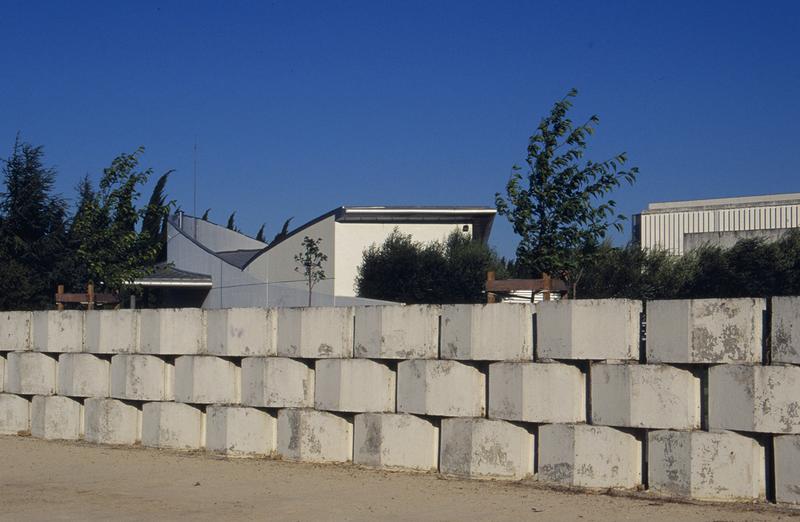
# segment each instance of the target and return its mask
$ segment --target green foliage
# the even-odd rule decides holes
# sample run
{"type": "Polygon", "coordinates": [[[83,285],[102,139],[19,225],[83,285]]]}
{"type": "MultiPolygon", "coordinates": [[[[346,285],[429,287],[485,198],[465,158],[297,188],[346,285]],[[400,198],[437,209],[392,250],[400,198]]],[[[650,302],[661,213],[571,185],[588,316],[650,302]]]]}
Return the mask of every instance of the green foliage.
{"type": "Polygon", "coordinates": [[[255,239],[258,241],[265,242],[265,235],[264,237],[265,231],[265,223],[262,223],[262,224],[257,233],[255,239]]]}
{"type": "Polygon", "coordinates": [[[237,232],[240,232],[239,228],[237,227],[235,223],[235,219],[236,211],[234,211],[228,218],[226,226],[227,229],[237,232]]]}
{"type": "Polygon", "coordinates": [[[201,218],[201,220],[205,221],[209,221],[209,213],[211,209],[212,208],[207,208],[204,212],[201,218]]]}
{"type": "Polygon", "coordinates": [[[289,217],[284,223],[280,232],[279,231],[269,244],[271,246],[285,239],[288,235],[290,222],[292,221],[293,217],[289,217]]]}
{"type": "Polygon", "coordinates": [[[302,244],[303,250],[294,256],[294,260],[299,265],[295,267],[295,271],[301,273],[307,282],[308,286],[308,306],[312,305],[312,291],[314,286],[320,281],[326,279],[326,275],[322,265],[329,258],[320,250],[321,238],[313,239],[305,235],[302,244]]]}

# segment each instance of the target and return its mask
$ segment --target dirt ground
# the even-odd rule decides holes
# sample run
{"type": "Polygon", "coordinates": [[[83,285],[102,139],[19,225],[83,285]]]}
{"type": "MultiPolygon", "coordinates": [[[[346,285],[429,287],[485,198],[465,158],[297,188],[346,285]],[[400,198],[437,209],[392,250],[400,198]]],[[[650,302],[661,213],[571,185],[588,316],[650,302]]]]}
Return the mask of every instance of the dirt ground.
{"type": "Polygon", "coordinates": [[[637,497],[556,491],[531,482],[516,483],[444,479],[436,475],[378,471],[343,465],[315,465],[260,459],[225,459],[201,453],[183,453],[137,448],[100,447],[82,443],[48,442],[25,437],[0,437],[0,520],[230,520],[251,519],[280,520],[606,520],[691,521],[800,520],[800,513],[762,505],[735,505],[668,502],[642,493],[637,497]]]}

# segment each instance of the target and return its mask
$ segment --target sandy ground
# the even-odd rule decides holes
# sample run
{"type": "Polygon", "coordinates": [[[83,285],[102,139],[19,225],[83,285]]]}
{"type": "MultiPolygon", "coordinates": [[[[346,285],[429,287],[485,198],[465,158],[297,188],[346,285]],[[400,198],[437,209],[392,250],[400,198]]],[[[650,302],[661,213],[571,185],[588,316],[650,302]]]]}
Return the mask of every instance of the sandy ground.
{"type": "Polygon", "coordinates": [[[637,497],[556,491],[531,482],[515,483],[445,479],[436,475],[378,471],[340,465],[315,465],[259,459],[225,459],[201,453],[181,453],[138,448],[99,447],[81,443],[51,442],[19,437],[0,437],[0,520],[231,520],[248,519],[285,520],[646,520],[650,521],[751,520],[800,520],[800,513],[762,505],[697,504],[669,502],[642,493],[637,497]]]}

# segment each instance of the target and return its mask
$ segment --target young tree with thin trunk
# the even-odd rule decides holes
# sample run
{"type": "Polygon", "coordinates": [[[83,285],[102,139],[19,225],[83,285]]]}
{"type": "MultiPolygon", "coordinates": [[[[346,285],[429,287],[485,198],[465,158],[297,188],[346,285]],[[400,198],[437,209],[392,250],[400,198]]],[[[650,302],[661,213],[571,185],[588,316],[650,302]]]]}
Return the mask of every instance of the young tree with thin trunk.
{"type": "Polygon", "coordinates": [[[308,306],[312,305],[312,289],[319,281],[327,279],[322,264],[329,258],[320,249],[321,238],[313,239],[305,235],[302,244],[303,250],[294,257],[295,262],[299,265],[294,268],[299,273],[303,274],[308,286],[308,306]]]}

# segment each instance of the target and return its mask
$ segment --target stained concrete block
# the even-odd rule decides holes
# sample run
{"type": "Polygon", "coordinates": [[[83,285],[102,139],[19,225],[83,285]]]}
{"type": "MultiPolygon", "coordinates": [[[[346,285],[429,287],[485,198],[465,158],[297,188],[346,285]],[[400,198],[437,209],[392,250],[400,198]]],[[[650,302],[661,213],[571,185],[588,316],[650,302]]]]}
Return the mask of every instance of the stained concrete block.
{"type": "Polygon", "coordinates": [[[32,313],[25,311],[8,311],[4,312],[0,312],[0,351],[26,351],[31,349],[30,341],[32,313]]]}
{"type": "Polygon", "coordinates": [[[366,466],[382,468],[401,468],[428,471],[437,470],[438,458],[439,429],[428,420],[408,414],[374,413],[357,414],[354,419],[354,463],[366,466]]]}
{"type": "Polygon", "coordinates": [[[83,351],[83,330],[84,312],[76,310],[66,310],[64,311],[33,311],[32,316],[32,346],[34,351],[55,353],[78,352],[83,351]]]}
{"type": "Polygon", "coordinates": [[[322,359],[315,362],[315,398],[314,407],[319,410],[350,412],[395,412],[396,374],[386,365],[375,361],[363,359],[322,359]]]}
{"type": "Polygon", "coordinates": [[[717,363],[760,362],[762,358],[762,315],[766,307],[765,299],[741,298],[737,299],[706,299],[651,301],[647,303],[647,338],[646,349],[648,362],[681,363],[699,363],[708,364],[717,363]]]}
{"type": "Polygon", "coordinates": [[[30,431],[30,410],[31,408],[30,401],[25,398],[16,395],[4,393],[0,393],[0,435],[15,435],[30,431]]]}
{"type": "Polygon", "coordinates": [[[205,413],[200,409],[183,403],[163,402],[151,402],[143,404],[142,413],[142,445],[152,447],[176,449],[198,449],[205,446],[205,413]]]}
{"type": "Polygon", "coordinates": [[[59,355],[58,362],[57,394],[74,397],[108,397],[110,392],[110,362],[91,354],[81,353],[67,353],[59,355]]]}
{"type": "Polygon", "coordinates": [[[613,426],[664,429],[695,429],[700,427],[701,388],[700,379],[688,371],[664,365],[614,364],[596,363],[590,367],[591,418],[592,424],[613,426]]]}
{"type": "Polygon", "coordinates": [[[354,307],[310,307],[308,308],[282,308],[278,309],[277,351],[279,356],[301,358],[353,358],[354,307]]]}
{"type": "Polygon", "coordinates": [[[765,449],[755,440],[732,432],[672,431],[660,430],[648,433],[648,484],[650,491],[666,495],[707,500],[752,500],[765,498],[765,449]]]}
{"type": "Polygon", "coordinates": [[[586,394],[585,375],[577,368],[570,365],[555,363],[500,362],[489,365],[489,385],[488,414],[490,418],[542,423],[565,422],[582,422],[586,420],[586,394]]]}
{"type": "Polygon", "coordinates": [[[175,359],[175,401],[197,404],[237,404],[240,400],[240,368],[228,360],[213,356],[182,356],[175,359]]]}
{"type": "Polygon", "coordinates": [[[89,353],[101,354],[134,353],[138,350],[138,326],[139,312],[135,310],[106,310],[102,311],[93,310],[85,312],[85,351],[89,353]]]}
{"type": "Polygon", "coordinates": [[[235,455],[270,455],[276,450],[277,422],[275,417],[263,411],[254,408],[227,406],[209,406],[206,411],[207,417],[207,427],[206,450],[235,455]]]}
{"type": "Polygon", "coordinates": [[[83,404],[67,397],[57,396],[34,396],[31,405],[31,435],[38,438],[49,439],[61,439],[76,440],[82,438],[84,433],[84,419],[83,404]]]}
{"type": "Polygon", "coordinates": [[[140,331],[139,336],[140,341],[139,352],[146,354],[179,355],[195,355],[205,352],[205,328],[202,310],[193,308],[182,308],[178,309],[146,309],[139,312],[140,331]]]}
{"type": "Polygon", "coordinates": [[[331,413],[312,410],[287,408],[278,411],[277,439],[277,454],[284,459],[308,462],[346,462],[352,460],[353,440],[353,426],[351,422],[344,418],[331,413]]]}
{"type": "Polygon", "coordinates": [[[111,397],[122,399],[151,401],[174,400],[174,366],[156,356],[139,354],[117,354],[111,358],[111,397]]]}
{"type": "Polygon", "coordinates": [[[715,429],[724,429],[773,433],[800,433],[800,367],[792,366],[720,365],[709,368],[709,427],[715,429]]]}
{"type": "Polygon", "coordinates": [[[397,412],[420,414],[424,415],[476,417],[484,416],[486,407],[485,402],[486,379],[484,374],[474,367],[456,361],[436,360],[411,360],[398,363],[397,412]]]}
{"type": "Polygon", "coordinates": [[[534,454],[534,436],[525,429],[508,422],[478,418],[453,418],[442,420],[441,429],[440,471],[445,474],[469,477],[486,477],[516,479],[521,479],[533,474],[534,454]]]}
{"type": "Polygon", "coordinates": [[[142,411],[135,406],[116,399],[94,398],[89,398],[84,401],[85,431],[85,439],[91,443],[108,444],[133,445],[141,440],[142,420],[142,411]]]}
{"type": "Polygon", "coordinates": [[[250,357],[242,359],[241,375],[242,387],[242,405],[275,408],[294,407],[298,408],[313,407],[314,401],[315,376],[314,369],[302,362],[287,358],[275,357],[250,357]]]}
{"type": "Polygon", "coordinates": [[[0,354],[0,392],[4,391],[5,387],[5,377],[6,357],[2,354],[0,354]]]}
{"type": "Polygon", "coordinates": [[[44,353],[28,352],[9,352],[7,356],[6,366],[5,390],[12,393],[36,395],[47,395],[54,394],[56,390],[57,368],[57,360],[52,356],[44,353]]]}
{"type": "Polygon", "coordinates": [[[244,357],[249,356],[264,356],[277,355],[277,313],[274,309],[252,308],[233,308],[233,309],[206,310],[207,340],[207,352],[212,355],[244,357]]]}
{"type": "Polygon", "coordinates": [[[540,426],[538,432],[538,479],[564,485],[595,488],[634,488],[641,483],[642,476],[641,463],[642,444],[633,435],[613,428],[580,424],[550,424],[540,426]]]}
{"type": "Polygon", "coordinates": [[[774,462],[775,484],[775,494],[777,502],[796,504],[800,503],[800,436],[794,435],[782,435],[774,437],[774,462]]]}
{"type": "Polygon", "coordinates": [[[532,321],[533,307],[529,304],[482,304],[480,305],[445,305],[442,310],[441,331],[441,358],[461,360],[488,360],[533,361],[533,325],[532,321]]]}
{"type": "Polygon", "coordinates": [[[355,357],[381,359],[435,359],[438,355],[440,305],[409,305],[407,306],[364,306],[355,308],[355,357]]]}
{"type": "Polygon", "coordinates": [[[800,364],[800,297],[772,297],[771,333],[771,356],[773,362],[782,363],[800,364]]]}

